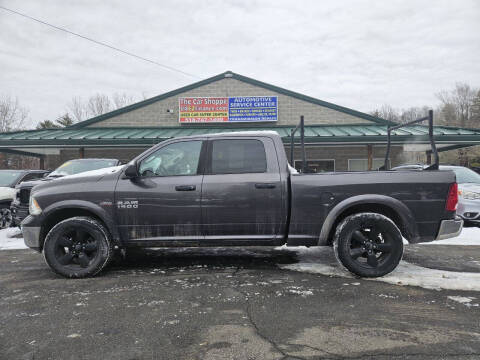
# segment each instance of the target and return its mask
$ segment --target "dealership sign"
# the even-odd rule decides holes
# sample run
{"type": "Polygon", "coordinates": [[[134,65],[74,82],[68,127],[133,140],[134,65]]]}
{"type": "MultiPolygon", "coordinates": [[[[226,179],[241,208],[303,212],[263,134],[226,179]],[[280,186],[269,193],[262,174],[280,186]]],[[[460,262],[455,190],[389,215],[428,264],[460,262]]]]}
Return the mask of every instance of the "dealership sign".
{"type": "Polygon", "coordinates": [[[253,96],[249,97],[197,97],[179,98],[179,123],[204,123],[227,122],[257,122],[278,121],[278,99],[274,96],[253,96]]]}

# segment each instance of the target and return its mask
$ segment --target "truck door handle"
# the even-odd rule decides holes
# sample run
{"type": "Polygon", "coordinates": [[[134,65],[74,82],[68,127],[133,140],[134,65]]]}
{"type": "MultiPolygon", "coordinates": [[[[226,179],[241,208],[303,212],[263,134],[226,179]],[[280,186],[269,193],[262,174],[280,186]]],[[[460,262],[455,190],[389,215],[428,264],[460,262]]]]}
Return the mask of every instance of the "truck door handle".
{"type": "Polygon", "coordinates": [[[175,190],[178,191],[194,191],[196,190],[196,186],[194,185],[177,185],[176,187],[175,185],[175,190]]]}
{"type": "Polygon", "coordinates": [[[256,183],[255,186],[255,188],[260,189],[272,189],[276,187],[277,186],[273,183],[256,183]]]}

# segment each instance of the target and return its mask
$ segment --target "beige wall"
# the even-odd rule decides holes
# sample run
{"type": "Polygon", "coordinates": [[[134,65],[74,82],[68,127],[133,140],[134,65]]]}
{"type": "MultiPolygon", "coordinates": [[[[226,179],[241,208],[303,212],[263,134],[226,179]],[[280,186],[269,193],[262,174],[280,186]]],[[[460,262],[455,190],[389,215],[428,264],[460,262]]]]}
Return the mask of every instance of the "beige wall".
{"type": "MultiPolygon", "coordinates": [[[[275,124],[280,125],[289,125],[298,123],[300,115],[305,115],[305,124],[343,124],[366,123],[370,121],[321,106],[284,95],[231,78],[226,78],[183,93],[105,120],[91,125],[89,127],[106,127],[129,126],[133,127],[156,126],[179,126],[178,107],[178,97],[217,97],[240,96],[278,96],[278,113],[279,119],[275,124]],[[170,108],[174,113],[167,113],[170,108]]],[[[202,125],[198,124],[183,124],[183,126],[202,125]]],[[[251,126],[251,123],[242,123],[246,126],[251,126]]],[[[214,125],[228,125],[218,123],[214,125]]]]}

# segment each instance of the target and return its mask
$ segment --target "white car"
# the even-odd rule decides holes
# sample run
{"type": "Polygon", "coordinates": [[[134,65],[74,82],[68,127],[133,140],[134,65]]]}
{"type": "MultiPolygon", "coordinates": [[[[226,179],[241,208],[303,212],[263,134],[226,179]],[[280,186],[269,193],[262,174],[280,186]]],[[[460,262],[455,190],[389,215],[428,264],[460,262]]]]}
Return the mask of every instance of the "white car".
{"type": "Polygon", "coordinates": [[[10,208],[11,203],[14,198],[16,193],[15,186],[21,182],[42,178],[49,171],[41,170],[0,170],[0,229],[8,227],[12,224],[12,216],[10,208]]]}

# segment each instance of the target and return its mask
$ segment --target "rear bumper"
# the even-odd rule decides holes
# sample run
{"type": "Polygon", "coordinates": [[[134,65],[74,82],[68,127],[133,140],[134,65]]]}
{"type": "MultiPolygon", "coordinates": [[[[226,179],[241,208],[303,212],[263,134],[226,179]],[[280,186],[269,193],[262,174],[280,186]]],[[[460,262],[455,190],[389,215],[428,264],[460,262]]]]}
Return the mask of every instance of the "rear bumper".
{"type": "Polygon", "coordinates": [[[442,220],[440,226],[436,239],[437,240],[442,240],[458,236],[461,232],[463,227],[463,220],[459,218],[454,218],[456,219],[446,220],[442,220]]]}

